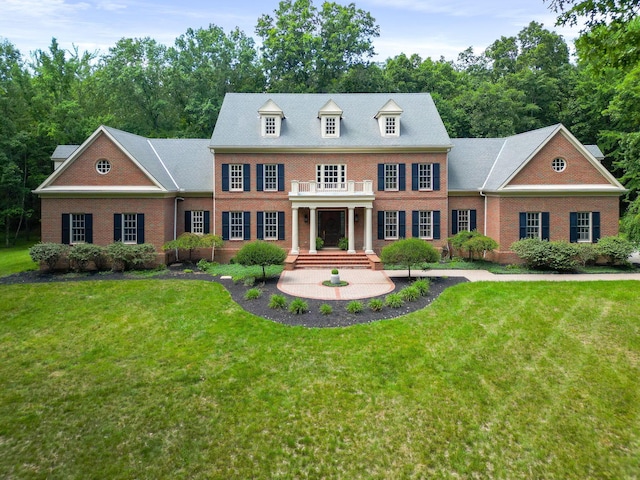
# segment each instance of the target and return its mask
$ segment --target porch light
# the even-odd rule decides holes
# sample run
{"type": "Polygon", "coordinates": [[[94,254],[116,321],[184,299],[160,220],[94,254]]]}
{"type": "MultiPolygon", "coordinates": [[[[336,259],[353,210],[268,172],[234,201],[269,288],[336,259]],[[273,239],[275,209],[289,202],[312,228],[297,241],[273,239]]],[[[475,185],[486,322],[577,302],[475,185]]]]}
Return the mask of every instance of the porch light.
{"type": "Polygon", "coordinates": [[[309,220],[309,218],[308,214],[304,214],[304,223],[307,224],[309,220]]]}

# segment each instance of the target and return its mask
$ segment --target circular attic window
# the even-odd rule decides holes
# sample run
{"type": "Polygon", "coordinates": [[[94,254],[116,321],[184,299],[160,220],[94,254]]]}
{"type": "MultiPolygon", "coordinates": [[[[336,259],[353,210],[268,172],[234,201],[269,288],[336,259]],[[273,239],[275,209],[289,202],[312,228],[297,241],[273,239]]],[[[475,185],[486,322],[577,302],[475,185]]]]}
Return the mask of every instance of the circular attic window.
{"type": "Polygon", "coordinates": [[[562,158],[555,158],[552,162],[552,167],[555,172],[562,172],[565,170],[566,166],[566,161],[562,158]]]}
{"type": "Polygon", "coordinates": [[[104,159],[97,161],[96,168],[97,172],[101,174],[108,174],[111,169],[111,165],[109,161],[105,159],[104,159]]]}

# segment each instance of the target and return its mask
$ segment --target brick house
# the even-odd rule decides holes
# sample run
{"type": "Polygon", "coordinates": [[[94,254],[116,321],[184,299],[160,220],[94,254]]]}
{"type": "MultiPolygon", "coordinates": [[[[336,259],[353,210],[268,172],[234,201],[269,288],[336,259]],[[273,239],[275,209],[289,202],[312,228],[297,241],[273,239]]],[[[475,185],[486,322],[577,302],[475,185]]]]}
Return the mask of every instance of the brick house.
{"type": "MultiPolygon", "coordinates": [[[[450,139],[429,94],[227,94],[211,139],[148,139],[102,125],[81,146],[60,145],[52,156],[56,170],[35,192],[42,198],[42,240],[46,242],[151,243],[158,248],[184,231],[219,234],[226,243],[216,254],[221,261],[229,260],[245,242],[260,239],[274,242],[291,252],[290,261],[317,254],[316,238],[323,238],[325,248],[337,247],[342,237],[349,255],[374,257],[388,242],[405,237],[419,237],[442,249],[448,237],[462,230],[479,230],[500,243],[494,259],[505,263],[516,260],[508,246],[520,238],[528,237],[596,243],[599,237],[618,234],[619,196],[626,190],[600,163],[604,156],[596,146],[583,146],[562,124],[500,139],[450,139]]],[[[173,260],[169,252],[164,261],[173,260]]]]}

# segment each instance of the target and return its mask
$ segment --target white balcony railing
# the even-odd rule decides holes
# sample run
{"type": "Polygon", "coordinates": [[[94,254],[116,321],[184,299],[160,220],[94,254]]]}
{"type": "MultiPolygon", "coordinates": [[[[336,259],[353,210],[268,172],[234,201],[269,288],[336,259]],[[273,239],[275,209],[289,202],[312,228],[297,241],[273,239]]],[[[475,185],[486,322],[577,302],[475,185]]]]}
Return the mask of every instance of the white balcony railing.
{"type": "Polygon", "coordinates": [[[336,183],[327,183],[311,181],[301,181],[293,180],[291,184],[291,194],[296,195],[337,194],[373,194],[373,182],[369,180],[358,182],[350,180],[346,182],[336,183]]]}

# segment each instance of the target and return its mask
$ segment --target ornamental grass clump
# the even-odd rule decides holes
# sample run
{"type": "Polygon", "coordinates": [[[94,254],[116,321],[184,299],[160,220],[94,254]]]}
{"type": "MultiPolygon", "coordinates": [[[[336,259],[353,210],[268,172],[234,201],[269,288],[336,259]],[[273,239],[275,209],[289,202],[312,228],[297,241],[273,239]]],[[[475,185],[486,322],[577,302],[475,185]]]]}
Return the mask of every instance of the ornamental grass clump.
{"type": "Polygon", "coordinates": [[[415,281],[414,281],[412,285],[412,286],[416,288],[421,296],[427,296],[429,292],[430,288],[430,281],[427,279],[419,279],[415,281]]]}
{"type": "Polygon", "coordinates": [[[374,298],[369,301],[367,305],[372,311],[377,312],[381,311],[383,309],[384,305],[384,301],[380,299],[376,298],[374,298]]]}
{"type": "Polygon", "coordinates": [[[349,313],[356,314],[361,312],[364,310],[364,306],[362,302],[357,300],[353,300],[347,304],[346,309],[349,313]]]}
{"type": "Polygon", "coordinates": [[[392,294],[388,294],[385,298],[385,305],[391,308],[401,308],[404,303],[402,296],[398,293],[390,293],[392,294]]]}
{"type": "Polygon", "coordinates": [[[297,315],[306,313],[308,310],[308,303],[300,298],[296,298],[290,303],[289,308],[288,307],[289,312],[297,315]]]}
{"type": "Polygon", "coordinates": [[[245,293],[244,298],[247,300],[252,300],[260,298],[262,294],[262,291],[258,288],[251,288],[245,293]]]}
{"type": "Polygon", "coordinates": [[[287,301],[285,296],[280,294],[273,294],[270,298],[268,305],[269,308],[274,309],[286,309],[287,307],[287,301]]]}
{"type": "Polygon", "coordinates": [[[322,304],[319,310],[322,315],[328,315],[332,314],[333,310],[332,306],[328,304],[322,304]]]}
{"type": "Polygon", "coordinates": [[[410,301],[412,302],[417,300],[420,296],[420,292],[415,286],[411,285],[411,286],[404,287],[399,293],[399,294],[404,301],[410,301]]]}

